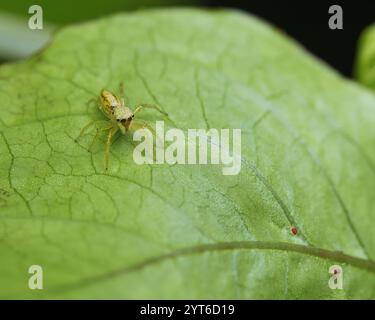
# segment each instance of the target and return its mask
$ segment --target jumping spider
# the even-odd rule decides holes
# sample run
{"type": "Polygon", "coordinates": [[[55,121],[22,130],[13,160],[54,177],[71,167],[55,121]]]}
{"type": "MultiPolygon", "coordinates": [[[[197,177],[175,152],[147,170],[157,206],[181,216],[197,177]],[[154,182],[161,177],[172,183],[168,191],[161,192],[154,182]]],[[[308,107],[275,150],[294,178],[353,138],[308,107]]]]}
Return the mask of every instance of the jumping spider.
{"type": "MultiPolygon", "coordinates": [[[[100,94],[98,105],[99,108],[110,121],[100,120],[94,120],[83,127],[76,141],[93,125],[96,125],[96,133],[90,145],[89,151],[101,133],[109,130],[105,147],[105,170],[107,171],[108,168],[109,154],[111,143],[115,134],[120,130],[122,134],[123,134],[145,128],[149,129],[155,137],[155,131],[145,122],[134,118],[137,113],[146,108],[154,109],[167,116],[169,115],[161,110],[159,106],[151,104],[142,104],[136,105],[134,111],[130,107],[126,106],[123,98],[120,98],[108,90],[103,89],[100,94]],[[107,123],[101,127],[96,124],[104,121],[107,123]]],[[[121,83],[120,88],[121,97],[124,97],[123,87],[121,83]]]]}

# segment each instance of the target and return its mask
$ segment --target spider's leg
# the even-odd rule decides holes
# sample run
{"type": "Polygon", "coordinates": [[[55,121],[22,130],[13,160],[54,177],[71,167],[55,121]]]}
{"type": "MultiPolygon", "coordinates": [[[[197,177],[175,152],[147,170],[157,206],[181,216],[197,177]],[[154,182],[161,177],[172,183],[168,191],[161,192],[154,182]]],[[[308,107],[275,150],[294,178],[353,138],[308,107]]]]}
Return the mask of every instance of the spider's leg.
{"type": "Polygon", "coordinates": [[[75,139],[75,142],[77,142],[88,129],[93,125],[99,122],[103,122],[105,120],[93,120],[91,121],[81,129],[79,136],[75,139]]]}
{"type": "Polygon", "coordinates": [[[123,96],[124,96],[125,91],[124,86],[124,84],[121,80],[119,87],[119,91],[122,97],[123,96]]]}
{"type": "Polygon", "coordinates": [[[80,139],[85,132],[86,131],[93,125],[95,124],[96,120],[92,120],[94,121],[91,121],[81,129],[79,136],[75,139],[75,142],[79,141],[77,140],[80,139]]]}
{"type": "Polygon", "coordinates": [[[129,104],[128,103],[128,98],[125,93],[125,89],[124,84],[123,82],[120,82],[119,88],[119,92],[122,99],[125,105],[129,104]]]}
{"type": "Polygon", "coordinates": [[[92,147],[99,136],[100,132],[100,131],[97,127],[96,129],[96,133],[93,139],[92,138],[92,142],[91,142],[89,147],[88,150],[91,150],[92,147]]]}
{"type": "Polygon", "coordinates": [[[135,114],[142,110],[142,109],[146,109],[146,108],[150,109],[154,109],[161,113],[162,114],[166,116],[168,116],[168,113],[167,113],[161,109],[158,105],[154,104],[140,104],[136,106],[134,111],[133,113],[135,114]]]}
{"type": "Polygon", "coordinates": [[[90,106],[91,103],[93,103],[97,104],[99,102],[98,99],[99,98],[91,98],[87,101],[86,105],[89,106],[90,106]]]}
{"type": "Polygon", "coordinates": [[[98,107],[100,106],[100,99],[98,98],[90,98],[86,103],[86,112],[89,113],[90,113],[90,111],[92,107],[91,105],[93,104],[93,106],[98,107]]]}
{"type": "Polygon", "coordinates": [[[105,147],[105,168],[106,172],[108,170],[109,154],[111,144],[113,137],[118,130],[118,127],[112,127],[109,132],[107,137],[107,141],[105,147]]]}
{"type": "Polygon", "coordinates": [[[132,132],[136,131],[140,129],[147,129],[152,133],[153,137],[156,137],[156,133],[154,129],[149,125],[145,122],[141,120],[135,119],[133,119],[130,124],[128,130],[132,132]]]}
{"type": "Polygon", "coordinates": [[[101,132],[108,130],[112,128],[113,128],[113,124],[111,123],[106,126],[104,126],[100,128],[97,125],[96,132],[96,133],[89,147],[89,149],[90,151],[92,147],[98,138],[101,132]]]}

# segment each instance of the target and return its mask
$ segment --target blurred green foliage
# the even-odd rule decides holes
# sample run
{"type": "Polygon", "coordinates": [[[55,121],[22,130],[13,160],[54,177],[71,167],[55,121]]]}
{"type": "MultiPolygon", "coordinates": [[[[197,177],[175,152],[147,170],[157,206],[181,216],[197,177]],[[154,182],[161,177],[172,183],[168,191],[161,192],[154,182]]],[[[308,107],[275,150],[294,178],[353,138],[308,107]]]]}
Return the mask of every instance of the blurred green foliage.
{"type": "Polygon", "coordinates": [[[0,10],[23,16],[28,14],[28,9],[31,5],[38,4],[43,8],[44,17],[45,21],[58,25],[72,23],[86,20],[117,12],[134,10],[151,7],[189,5],[198,4],[203,1],[195,0],[96,0],[86,1],[66,0],[62,1],[50,0],[15,0],[2,0],[0,3],[0,10]]]}
{"type": "Polygon", "coordinates": [[[107,15],[125,11],[131,11],[154,7],[163,7],[190,6],[199,4],[203,4],[203,0],[95,0],[87,1],[65,0],[1,0],[0,5],[0,63],[2,63],[27,57],[33,54],[45,46],[56,27],[72,23],[76,23],[101,17],[107,15]],[[28,12],[30,6],[35,4],[40,5],[43,10],[43,18],[44,26],[43,30],[30,30],[27,26],[27,21],[31,15],[28,12]]]}

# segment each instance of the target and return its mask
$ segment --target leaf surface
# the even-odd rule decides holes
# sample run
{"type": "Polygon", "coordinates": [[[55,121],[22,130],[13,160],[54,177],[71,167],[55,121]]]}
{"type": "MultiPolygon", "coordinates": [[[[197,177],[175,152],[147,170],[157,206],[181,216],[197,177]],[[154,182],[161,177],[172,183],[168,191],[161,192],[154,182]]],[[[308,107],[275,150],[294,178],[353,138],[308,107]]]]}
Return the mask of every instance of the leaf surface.
{"type": "Polygon", "coordinates": [[[360,37],[356,67],[356,76],[359,81],[363,84],[375,90],[375,25],[374,25],[367,28],[360,37]]]}

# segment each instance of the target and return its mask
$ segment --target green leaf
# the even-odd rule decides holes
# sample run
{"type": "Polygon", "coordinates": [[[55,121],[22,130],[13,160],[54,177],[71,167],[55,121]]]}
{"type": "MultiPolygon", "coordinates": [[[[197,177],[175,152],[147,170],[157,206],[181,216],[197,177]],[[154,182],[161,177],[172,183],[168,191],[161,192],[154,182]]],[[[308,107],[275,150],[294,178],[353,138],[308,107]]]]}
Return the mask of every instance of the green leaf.
{"type": "Polygon", "coordinates": [[[363,84],[375,90],[375,25],[369,27],[365,30],[361,36],[359,43],[359,51],[356,64],[356,78],[363,84]]]}
{"type": "Polygon", "coordinates": [[[375,238],[373,233],[375,176],[375,96],[341,76],[312,57],[289,38],[253,17],[235,11],[176,10],[147,11],[118,15],[91,23],[63,28],[44,52],[24,62],[2,66],[0,70],[0,187],[2,191],[0,213],[0,296],[9,298],[375,298],[375,238]],[[223,176],[219,165],[135,165],[132,155],[134,146],[131,135],[119,136],[112,146],[109,171],[105,172],[103,165],[105,135],[87,152],[94,130],[76,143],[75,139],[83,126],[93,119],[103,119],[101,112],[89,102],[104,88],[116,92],[120,82],[124,82],[130,106],[141,102],[157,103],[170,114],[168,119],[151,110],[141,114],[150,124],[164,118],[167,128],[242,128],[242,167],[239,176],[223,176]],[[29,265],[43,266],[43,290],[28,290],[29,265]],[[329,289],[329,266],[339,264],[344,270],[343,290],[329,289]],[[298,228],[297,236],[291,233],[292,226],[298,228]]]}

